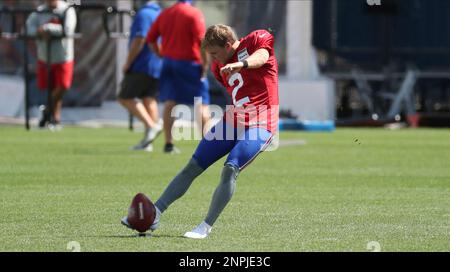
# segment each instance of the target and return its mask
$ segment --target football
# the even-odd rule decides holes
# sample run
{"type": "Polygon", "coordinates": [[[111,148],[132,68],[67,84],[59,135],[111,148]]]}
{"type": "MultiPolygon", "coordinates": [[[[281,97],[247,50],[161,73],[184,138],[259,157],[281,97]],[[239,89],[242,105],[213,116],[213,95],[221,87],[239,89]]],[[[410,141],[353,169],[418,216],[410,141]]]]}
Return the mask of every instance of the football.
{"type": "Polygon", "coordinates": [[[156,213],[156,210],[154,205],[148,197],[142,193],[138,193],[133,199],[128,211],[127,219],[129,224],[136,230],[141,233],[147,232],[154,221],[156,213]]]}

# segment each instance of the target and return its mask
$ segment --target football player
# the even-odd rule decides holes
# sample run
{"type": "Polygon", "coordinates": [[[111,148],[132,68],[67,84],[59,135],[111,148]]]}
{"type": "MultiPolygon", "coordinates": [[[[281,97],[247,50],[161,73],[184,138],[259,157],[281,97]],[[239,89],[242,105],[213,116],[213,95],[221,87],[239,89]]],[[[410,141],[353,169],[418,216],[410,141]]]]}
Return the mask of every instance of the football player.
{"type": "MultiPolygon", "coordinates": [[[[155,204],[156,208],[156,216],[151,229],[155,230],[158,226],[161,214],[176,200],[183,196],[194,180],[216,161],[228,154],[220,179],[220,182],[213,195],[209,210],[203,222],[191,231],[185,233],[184,237],[199,239],[206,238],[211,231],[213,225],[232,197],[236,186],[236,181],[241,171],[246,167],[263,151],[268,147],[276,132],[278,124],[278,66],[274,48],[274,36],[266,30],[257,30],[239,40],[231,27],[219,24],[208,28],[202,44],[203,49],[213,58],[212,70],[217,80],[226,88],[228,93],[232,98],[234,106],[228,107],[223,119],[208,132],[200,143],[190,161],[172,181],[155,204]]],[[[125,217],[121,222],[129,226],[125,217]]]]}

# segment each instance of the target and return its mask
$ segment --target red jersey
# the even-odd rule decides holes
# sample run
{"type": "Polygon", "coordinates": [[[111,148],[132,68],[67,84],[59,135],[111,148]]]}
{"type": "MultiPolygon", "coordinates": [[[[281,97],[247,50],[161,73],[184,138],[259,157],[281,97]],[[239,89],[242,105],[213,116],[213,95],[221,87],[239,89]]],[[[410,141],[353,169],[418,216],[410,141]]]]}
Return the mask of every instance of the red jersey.
{"type": "Polygon", "coordinates": [[[147,36],[147,42],[152,43],[156,42],[161,35],[162,38],[161,55],[175,60],[182,60],[193,61],[197,63],[201,63],[201,42],[206,32],[205,22],[204,17],[201,11],[187,3],[182,3],[180,2],[161,12],[160,14],[152,26],[147,36]]]}
{"type": "Polygon", "coordinates": [[[257,69],[244,69],[228,78],[224,75],[220,75],[220,69],[224,66],[215,60],[212,65],[212,71],[218,81],[226,88],[228,93],[232,98],[234,106],[228,107],[225,118],[229,123],[232,119],[234,124],[243,124],[247,127],[263,127],[274,133],[278,128],[279,99],[278,96],[278,66],[274,48],[274,38],[272,34],[265,30],[256,30],[240,40],[240,44],[235,53],[229,60],[228,63],[243,61],[259,49],[266,49],[269,53],[269,58],[266,64],[257,69]]]}

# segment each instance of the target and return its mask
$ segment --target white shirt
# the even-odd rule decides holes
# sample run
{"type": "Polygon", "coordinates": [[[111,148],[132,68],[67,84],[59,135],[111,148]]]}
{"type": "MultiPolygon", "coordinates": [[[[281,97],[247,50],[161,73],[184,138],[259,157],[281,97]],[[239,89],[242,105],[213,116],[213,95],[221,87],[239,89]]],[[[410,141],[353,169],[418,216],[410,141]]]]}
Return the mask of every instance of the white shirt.
{"type": "MultiPolygon", "coordinates": [[[[63,24],[51,22],[53,19],[64,18],[64,30],[67,37],[74,35],[77,22],[76,13],[74,9],[67,3],[65,1],[59,0],[57,4],[57,8],[52,10],[45,4],[38,7],[37,12],[33,12],[27,19],[27,36],[36,36],[37,30],[40,26],[52,36],[59,36],[63,34],[63,24]],[[43,11],[49,11],[47,12],[42,12],[43,11]]],[[[74,57],[74,42],[73,38],[52,39],[50,61],[52,64],[73,61],[74,57]]],[[[40,39],[36,40],[38,55],[37,53],[39,61],[47,62],[47,41],[40,39]]]]}

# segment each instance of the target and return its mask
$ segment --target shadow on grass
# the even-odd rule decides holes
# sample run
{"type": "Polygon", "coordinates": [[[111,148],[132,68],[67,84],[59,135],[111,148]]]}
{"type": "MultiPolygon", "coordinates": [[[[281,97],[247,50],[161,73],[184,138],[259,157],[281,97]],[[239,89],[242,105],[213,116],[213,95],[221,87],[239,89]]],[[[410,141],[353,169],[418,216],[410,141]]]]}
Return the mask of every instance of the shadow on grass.
{"type": "Polygon", "coordinates": [[[185,237],[178,235],[167,235],[149,234],[148,233],[144,235],[135,234],[131,235],[113,235],[97,236],[95,237],[102,238],[176,238],[185,239],[185,237]]]}
{"type": "MultiPolygon", "coordinates": [[[[119,239],[134,238],[173,238],[184,239],[186,238],[180,235],[172,235],[160,234],[162,235],[146,233],[145,235],[134,234],[126,235],[92,235],[78,236],[76,237],[85,238],[115,238],[119,239]]],[[[63,238],[73,238],[71,237],[60,237],[63,238]]]]}

